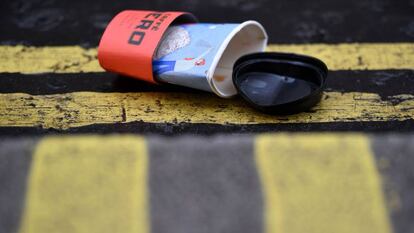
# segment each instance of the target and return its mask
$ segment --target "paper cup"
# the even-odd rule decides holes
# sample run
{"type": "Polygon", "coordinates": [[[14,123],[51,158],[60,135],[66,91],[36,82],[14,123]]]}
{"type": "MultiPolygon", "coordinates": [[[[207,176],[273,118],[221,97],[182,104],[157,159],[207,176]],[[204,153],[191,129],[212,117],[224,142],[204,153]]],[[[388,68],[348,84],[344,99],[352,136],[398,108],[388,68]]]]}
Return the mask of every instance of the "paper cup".
{"type": "Polygon", "coordinates": [[[267,36],[265,30],[258,22],[252,21],[248,21],[241,24],[208,24],[204,23],[176,25],[169,28],[164,35],[154,55],[153,64],[154,77],[158,81],[194,88],[215,93],[219,96],[224,98],[236,95],[237,91],[232,81],[233,66],[236,60],[242,56],[251,53],[264,51],[267,43],[267,36]]]}
{"type": "Polygon", "coordinates": [[[123,11],[113,18],[107,27],[101,39],[98,49],[98,59],[101,65],[105,70],[136,78],[142,80],[154,83],[164,82],[198,89],[213,92],[222,97],[236,96],[237,92],[232,81],[233,66],[237,59],[246,54],[264,51],[267,43],[267,35],[264,29],[258,22],[248,21],[241,24],[212,24],[198,23],[195,17],[191,14],[183,12],[127,11],[123,11]]]}

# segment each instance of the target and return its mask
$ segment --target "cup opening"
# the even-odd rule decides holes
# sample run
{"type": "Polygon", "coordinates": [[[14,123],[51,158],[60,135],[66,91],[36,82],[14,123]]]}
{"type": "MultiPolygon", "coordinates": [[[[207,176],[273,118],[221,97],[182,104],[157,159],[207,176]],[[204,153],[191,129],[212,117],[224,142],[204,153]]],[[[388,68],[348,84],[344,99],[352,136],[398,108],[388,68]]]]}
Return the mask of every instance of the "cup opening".
{"type": "Polygon", "coordinates": [[[212,75],[210,73],[209,82],[214,92],[222,97],[230,97],[236,95],[237,91],[233,84],[232,77],[234,63],[241,57],[247,54],[264,51],[267,44],[267,35],[263,27],[258,22],[252,21],[248,21],[241,24],[232,32],[219,50],[218,54],[222,54],[217,60],[213,70],[212,75]]]}
{"type": "Polygon", "coordinates": [[[193,15],[189,13],[186,13],[179,16],[175,19],[174,20],[170,25],[170,26],[174,26],[184,24],[197,23],[198,21],[198,19],[193,15]]]}

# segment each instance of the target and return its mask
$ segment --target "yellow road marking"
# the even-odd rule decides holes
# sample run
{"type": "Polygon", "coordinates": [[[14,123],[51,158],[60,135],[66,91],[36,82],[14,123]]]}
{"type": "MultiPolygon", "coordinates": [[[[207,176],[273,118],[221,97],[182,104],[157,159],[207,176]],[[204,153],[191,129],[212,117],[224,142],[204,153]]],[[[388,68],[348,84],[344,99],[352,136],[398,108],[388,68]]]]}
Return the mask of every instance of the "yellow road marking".
{"type": "MultiPolygon", "coordinates": [[[[323,44],[293,45],[281,45],[273,44],[268,46],[268,51],[273,51],[301,53],[315,56],[325,61],[331,70],[362,70],[399,69],[414,69],[414,43],[355,43],[353,44],[335,44],[337,45],[323,44]]],[[[79,46],[29,47],[20,45],[18,46],[0,46],[0,72],[21,73],[42,73],[46,72],[67,73],[90,72],[103,72],[96,58],[97,48],[85,49],[79,46]]]]}
{"type": "Polygon", "coordinates": [[[399,121],[414,119],[414,96],[410,95],[393,96],[393,101],[382,100],[377,94],[352,92],[348,93],[329,92],[325,94],[321,103],[310,112],[289,116],[273,116],[260,113],[254,110],[239,99],[222,99],[208,93],[193,94],[189,93],[113,93],[76,92],[67,94],[47,95],[32,95],[20,93],[0,94],[0,127],[11,126],[31,127],[36,126],[61,129],[97,124],[125,123],[139,121],[155,123],[176,123],[185,122],[189,123],[234,124],[294,123],[341,122],[382,121],[394,120],[399,121]]]}
{"type": "Polygon", "coordinates": [[[333,45],[321,44],[299,45],[285,45],[281,46],[277,45],[270,45],[268,49],[270,51],[290,52],[293,53],[305,54],[317,57],[327,63],[328,67],[332,70],[373,70],[396,69],[414,69],[414,43],[364,43],[360,44],[357,43],[353,44],[341,44],[333,45]]]}
{"type": "Polygon", "coordinates": [[[101,68],[97,59],[97,51],[95,48],[91,49],[85,49],[79,46],[32,47],[29,47],[20,45],[18,46],[0,46],[0,72],[21,73],[31,74],[38,73],[54,72],[59,73],[97,72],[102,72],[105,71],[101,68]]]}
{"type": "Polygon", "coordinates": [[[90,233],[97,232],[101,233],[126,232],[140,232],[145,233],[150,231],[147,186],[147,168],[148,158],[144,139],[130,136],[99,137],[85,136],[78,137],[57,137],[47,138],[40,142],[35,152],[30,175],[24,213],[20,232],[69,232],[90,233]]]}
{"type": "Polygon", "coordinates": [[[369,141],[361,135],[352,135],[340,136],[322,134],[318,135],[268,135],[260,136],[256,139],[255,150],[256,161],[263,188],[265,207],[265,232],[274,233],[282,232],[299,233],[305,232],[312,233],[348,232],[359,233],[387,233],[391,232],[390,222],[387,215],[379,177],[370,148],[369,141]]]}

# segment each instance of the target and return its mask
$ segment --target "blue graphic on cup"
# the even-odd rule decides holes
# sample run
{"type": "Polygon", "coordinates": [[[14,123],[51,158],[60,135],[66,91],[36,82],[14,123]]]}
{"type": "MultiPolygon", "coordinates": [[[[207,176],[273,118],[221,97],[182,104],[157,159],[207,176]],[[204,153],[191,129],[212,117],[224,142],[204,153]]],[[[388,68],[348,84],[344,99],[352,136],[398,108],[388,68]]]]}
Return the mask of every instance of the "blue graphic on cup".
{"type": "Polygon", "coordinates": [[[158,76],[163,74],[164,73],[172,71],[179,72],[188,71],[192,69],[197,66],[203,66],[207,63],[204,57],[211,51],[211,48],[207,50],[202,54],[195,58],[186,58],[179,60],[154,60],[153,62],[153,66],[154,74],[158,76]]]}
{"type": "Polygon", "coordinates": [[[154,56],[153,63],[153,69],[155,78],[159,81],[198,89],[213,92],[222,97],[230,97],[238,93],[232,84],[231,76],[234,62],[240,57],[248,53],[264,51],[267,41],[267,36],[262,26],[258,23],[254,21],[248,21],[241,24],[207,24],[203,23],[193,24],[187,24],[170,27],[165,34],[154,56]]]}

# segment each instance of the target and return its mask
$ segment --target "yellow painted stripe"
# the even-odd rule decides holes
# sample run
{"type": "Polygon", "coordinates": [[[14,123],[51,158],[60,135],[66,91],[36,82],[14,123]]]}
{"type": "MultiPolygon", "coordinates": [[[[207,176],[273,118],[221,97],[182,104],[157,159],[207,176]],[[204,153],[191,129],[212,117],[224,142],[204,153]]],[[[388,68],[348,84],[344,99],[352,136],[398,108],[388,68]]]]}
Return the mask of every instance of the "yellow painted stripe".
{"type": "MultiPolygon", "coordinates": [[[[414,43],[355,43],[353,44],[318,44],[296,45],[281,45],[273,44],[268,46],[268,51],[274,51],[300,53],[315,56],[326,62],[330,70],[362,70],[399,69],[414,69],[414,43]]],[[[90,72],[102,72],[96,57],[97,51],[95,48],[89,49],[85,49],[79,46],[31,47],[20,46],[0,46],[0,72],[30,73],[42,73],[46,72],[67,73],[90,72]]]]}
{"type": "Polygon", "coordinates": [[[30,74],[51,72],[62,73],[94,72],[103,72],[103,69],[101,68],[97,59],[97,52],[95,48],[91,49],[86,49],[79,46],[66,46],[44,47],[30,47],[19,45],[17,46],[0,46],[0,72],[19,73],[23,73],[30,74]]]}
{"type": "Polygon", "coordinates": [[[348,135],[344,136],[322,134],[318,135],[270,135],[260,136],[256,139],[255,150],[255,157],[264,193],[265,223],[265,232],[274,233],[285,232],[296,233],[329,233],[333,232],[340,233],[387,233],[391,232],[390,222],[388,218],[385,205],[379,177],[370,148],[369,141],[361,135],[348,135]]]}
{"type": "Polygon", "coordinates": [[[414,95],[401,95],[392,97],[392,101],[382,100],[377,94],[352,92],[348,93],[329,92],[325,94],[321,103],[310,112],[289,116],[275,116],[263,114],[254,110],[239,99],[222,99],[208,93],[111,93],[76,92],[56,95],[32,95],[20,93],[0,94],[0,127],[11,126],[37,126],[47,128],[64,129],[100,123],[104,124],[134,122],[139,121],[155,123],[176,123],[185,122],[189,123],[234,124],[292,123],[343,122],[378,121],[384,121],[393,120],[400,121],[414,118],[414,95]]]}
{"type": "Polygon", "coordinates": [[[365,43],[357,44],[341,44],[333,45],[321,44],[299,45],[270,45],[268,49],[270,51],[290,52],[294,53],[305,54],[317,57],[327,63],[330,70],[372,70],[395,69],[414,69],[414,43],[365,43]]]}
{"type": "Polygon", "coordinates": [[[29,47],[20,45],[18,46],[0,46],[0,72],[21,73],[31,74],[48,72],[65,73],[92,72],[103,72],[103,69],[101,68],[97,59],[97,51],[95,48],[91,49],[86,49],[79,46],[66,46],[44,47],[29,47]]]}
{"type": "Polygon", "coordinates": [[[139,232],[143,233],[150,232],[147,186],[147,174],[148,158],[144,139],[130,136],[103,137],[81,136],[79,137],[55,137],[47,138],[40,142],[35,152],[30,175],[24,213],[20,232],[42,233],[47,232],[109,233],[118,232],[139,232]]]}

